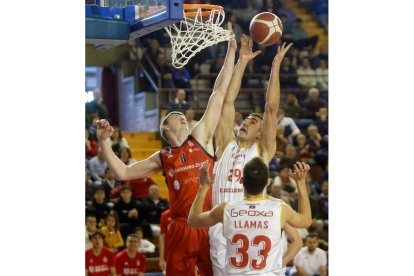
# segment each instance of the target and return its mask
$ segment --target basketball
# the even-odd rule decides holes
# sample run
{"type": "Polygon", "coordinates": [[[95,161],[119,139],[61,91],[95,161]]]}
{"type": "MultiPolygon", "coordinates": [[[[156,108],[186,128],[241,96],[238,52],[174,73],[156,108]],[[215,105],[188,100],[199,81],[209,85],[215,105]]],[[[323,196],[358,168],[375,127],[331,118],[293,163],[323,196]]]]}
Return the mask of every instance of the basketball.
{"type": "Polygon", "coordinates": [[[252,40],[260,45],[267,46],[273,45],[279,41],[282,35],[283,29],[282,22],[275,14],[267,12],[263,12],[258,14],[251,20],[249,28],[250,33],[252,40]]]}

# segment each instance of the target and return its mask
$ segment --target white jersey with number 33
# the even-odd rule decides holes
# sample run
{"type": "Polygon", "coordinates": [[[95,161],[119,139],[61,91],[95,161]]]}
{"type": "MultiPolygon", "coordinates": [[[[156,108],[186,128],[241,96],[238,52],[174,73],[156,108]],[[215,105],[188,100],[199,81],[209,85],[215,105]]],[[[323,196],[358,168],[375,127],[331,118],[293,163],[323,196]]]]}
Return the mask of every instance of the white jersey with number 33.
{"type": "Polygon", "coordinates": [[[223,202],[237,201],[242,199],[244,197],[243,178],[243,169],[245,164],[252,159],[259,156],[259,150],[256,143],[248,148],[239,148],[236,141],[234,140],[228,144],[223,153],[220,159],[215,162],[213,173],[215,175],[214,179],[214,183],[212,186],[212,191],[213,197],[212,199],[213,207],[223,202]]]}
{"type": "Polygon", "coordinates": [[[227,203],[224,211],[223,224],[223,235],[226,239],[226,275],[282,275],[282,258],[283,254],[282,231],[280,220],[280,216],[282,201],[272,198],[270,199],[244,199],[240,201],[227,203]]]}

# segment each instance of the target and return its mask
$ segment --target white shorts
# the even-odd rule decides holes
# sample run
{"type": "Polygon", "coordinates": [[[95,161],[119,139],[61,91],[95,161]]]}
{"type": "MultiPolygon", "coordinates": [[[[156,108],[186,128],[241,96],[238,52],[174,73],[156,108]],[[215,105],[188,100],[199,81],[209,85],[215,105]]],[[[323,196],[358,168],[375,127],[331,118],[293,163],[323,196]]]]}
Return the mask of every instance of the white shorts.
{"type": "Polygon", "coordinates": [[[209,228],[210,255],[214,276],[226,276],[225,271],[226,246],[226,240],[223,236],[222,231],[223,223],[219,223],[209,228]]]}

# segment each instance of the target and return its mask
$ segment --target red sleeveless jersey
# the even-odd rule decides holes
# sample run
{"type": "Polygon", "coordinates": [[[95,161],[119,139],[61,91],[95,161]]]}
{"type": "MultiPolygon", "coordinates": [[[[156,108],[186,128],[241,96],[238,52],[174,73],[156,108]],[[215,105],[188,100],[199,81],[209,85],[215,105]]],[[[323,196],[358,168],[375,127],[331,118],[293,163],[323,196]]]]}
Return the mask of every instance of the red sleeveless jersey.
{"type": "MultiPolygon", "coordinates": [[[[178,218],[187,219],[189,211],[199,189],[199,170],[201,165],[205,162],[210,162],[209,172],[212,177],[213,172],[214,158],[190,135],[180,147],[166,147],[160,151],[160,157],[164,171],[163,175],[165,176],[169,192],[170,207],[171,217],[174,219],[178,218]]],[[[209,193],[207,196],[206,202],[209,207],[211,199],[209,199],[209,193]]]]}

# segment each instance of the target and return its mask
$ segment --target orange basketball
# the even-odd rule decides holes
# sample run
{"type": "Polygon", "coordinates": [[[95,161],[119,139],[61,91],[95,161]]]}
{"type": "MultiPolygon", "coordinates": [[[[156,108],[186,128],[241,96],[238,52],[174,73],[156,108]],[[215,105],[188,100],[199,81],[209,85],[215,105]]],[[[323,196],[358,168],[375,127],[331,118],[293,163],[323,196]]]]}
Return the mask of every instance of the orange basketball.
{"type": "Polygon", "coordinates": [[[282,35],[283,29],[282,22],[275,14],[267,12],[262,13],[258,14],[251,20],[249,28],[251,37],[253,41],[254,41],[260,45],[267,46],[273,45],[279,41],[282,35]]]}

